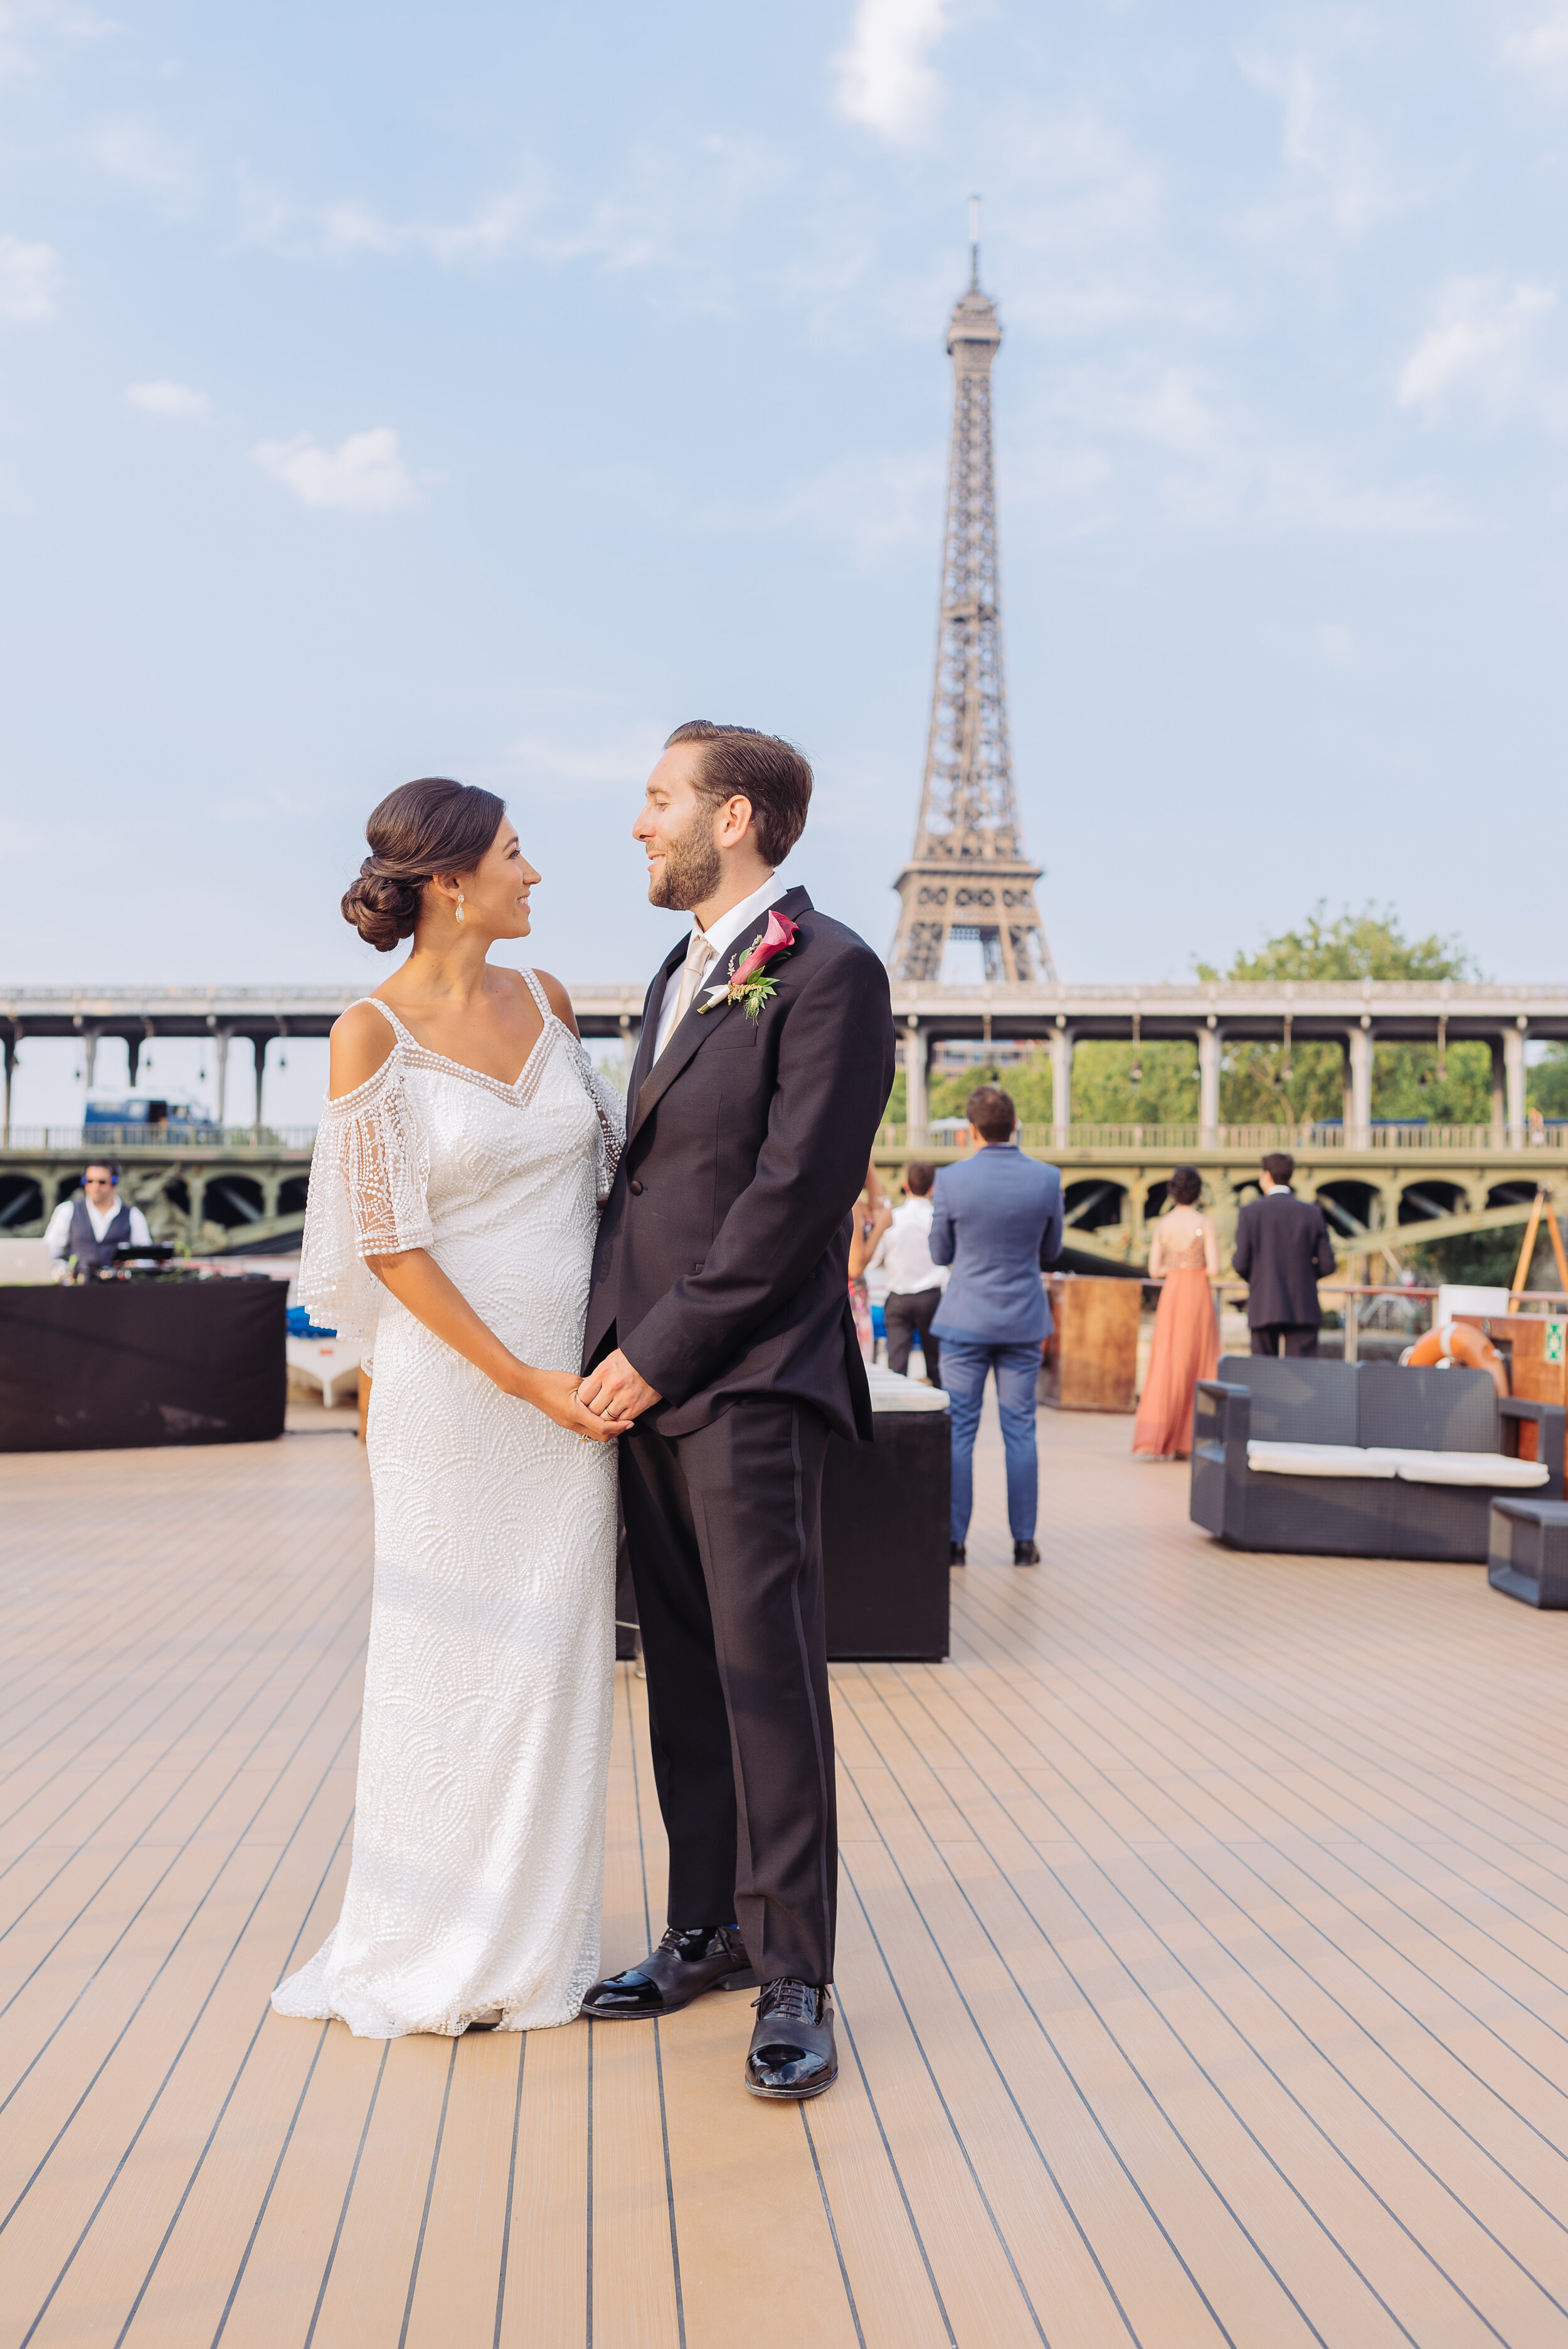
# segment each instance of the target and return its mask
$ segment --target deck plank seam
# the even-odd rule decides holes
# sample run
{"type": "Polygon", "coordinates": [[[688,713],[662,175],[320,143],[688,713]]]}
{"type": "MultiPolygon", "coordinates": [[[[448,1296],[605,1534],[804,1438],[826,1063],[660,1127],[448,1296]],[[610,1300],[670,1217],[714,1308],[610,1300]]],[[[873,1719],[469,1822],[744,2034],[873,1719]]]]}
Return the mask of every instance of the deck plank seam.
{"type": "Polygon", "coordinates": [[[968,2146],[949,2103],[851,1869],[841,1852],[841,1868],[852,1893],[920,2058],[986,2217],[1043,2349],[1050,2349],[1049,2338],[1022,2278],[1012,2250],[977,2171],[968,2146]]]}
{"type": "MultiPolygon", "coordinates": [[[[383,2051],[373,2085],[352,2168],[346,2186],[302,2349],[312,2349],[347,2218],[387,2067],[392,2042],[383,2042],[383,2051]]],[[[241,2280],[236,2276],[234,2288],[210,2348],[218,2349],[241,2280]]]]}
{"type": "MultiPolygon", "coordinates": [[[[1117,1885],[1096,1856],[1085,1852],[1082,1855],[1108,1888],[1112,1899],[1126,1907],[1169,1960],[1187,1978],[1199,1996],[1212,2009],[1219,2021],[1242,2044],[1264,2073],[1274,2082],[1275,2086],[1318,2137],[1333,2159],[1339,2162],[1379,2206],[1390,2220],[1501,2343],[1504,2338],[1483,2312],[1468,2295],[1428,2244],[1424,2243],[1409,2223],[1340,2147],[1338,2147],[1316,2116],[1232,2015],[1229,2014],[1149,1916],[1117,1885]]],[[[1568,2309],[1463,2199],[1453,2187],[1415,2148],[1392,2121],[1377,2107],[1293,2018],[1255,1974],[1249,1977],[1264,1997],[1267,1997],[1287,2023],[1341,2081],[1350,2093],[1470,2222],[1493,2243],[1494,2246],[1525,2280],[1565,2318],[1568,2318],[1568,2309]]],[[[1310,2205],[1295,2181],[1252,2127],[1233,2102],[1222,2089],[1208,2068],[1199,2059],[1183,2032],[1163,2012],[1145,1986],[1136,1982],[1130,1968],[1112,1946],[1103,1929],[1090,1916],[1031,1837],[1024,1837],[1038,1857],[1042,1867],[1051,1877],[1068,1900],[1071,1902],[1114,1962],[1121,1967],[1130,1982],[1133,1982],[1140,1996],[1148,2002],[1166,2028],[1226,2105],[1240,2127],[1243,2128],[1283,2182],[1287,2185],[1304,2208],[1310,2210],[1310,2205]]],[[[967,1812],[954,1795],[954,1806],[981,1849],[986,1854],[1014,1899],[1068,1973],[1072,1974],[1047,1930],[1016,1886],[1008,1878],[967,1812]]],[[[930,1836],[912,1804],[908,1806],[912,1816],[923,1833],[1026,2004],[1034,2013],[1033,2003],[1019,1983],[942,1849],[930,1836]]],[[[1379,2300],[1391,2320],[1407,2330],[1347,2250],[1340,2243],[1319,2213],[1312,2212],[1315,2221],[1373,2295],[1379,2300]]],[[[1495,2164],[1511,2183],[1518,2184],[1500,2163],[1495,2164]]],[[[1434,2099],[1429,2099],[1445,2118],[1453,2119],[1434,2099]]],[[[1496,2160],[1486,2152],[1486,2147],[1476,2147],[1487,2158],[1496,2160]]],[[[885,1769],[891,1767],[881,1755],[885,1769]]],[[[890,1853],[897,1868],[897,1858],[890,1853]]],[[[1081,1994],[1084,1987],[1078,1982],[1081,1994]]]]}
{"type": "MultiPolygon", "coordinates": [[[[4,2234],[15,2218],[22,2204],[36,2184],[45,2168],[92,2094],[96,2086],[125,2040],[147,2000],[150,1997],[163,1973],[188,1934],[205,1906],[206,1902],[232,1863],[235,1854],[242,1846],[245,1832],[270,1798],[273,1789],[270,1788],[262,1797],[246,1826],[236,1837],[229,1851],[221,1861],[217,1869],[210,1880],[206,1888],[192,1906],[190,1913],[179,1932],[169,1945],[152,1975],[146,1983],[130,2013],[126,2019],[109,2047],[103,2056],[95,2071],[45,2153],[41,2158],[22,2190],[16,2197],[10,2208],[0,2220],[0,2235],[4,2234]]],[[[5,2100],[7,2104],[44,2054],[63,2025],[65,2018],[62,2018],[37,2052],[5,2100]]],[[[267,1881],[270,1883],[293,1844],[294,1835],[298,1833],[300,1826],[304,1824],[304,1813],[300,1819],[287,1843],[279,1848],[278,1855],[273,1868],[269,1873],[267,1881]]],[[[352,1723],[340,1738],[337,1745],[318,1785],[324,1784],[335,1760],[343,1746],[353,1733],[352,1723]]],[[[315,1724],[314,1720],[302,1733],[294,1750],[286,1762],[280,1765],[276,1777],[281,1777],[295,1757],[299,1749],[315,1724]]],[[[232,1948],[213,1982],[213,1990],[234,1953],[232,1948]]],[[[171,1869],[177,1863],[187,1847],[181,1847],[175,1854],[170,1864],[171,1869]]],[[[251,1919],[247,1917],[246,1925],[242,1929],[233,1946],[236,1950],[247,1929],[251,1919]]],[[[323,1701],[321,1711],[325,1711],[326,1705],[335,1692],[335,1687],[323,1701]]],[[[143,2121],[138,2126],[137,2136],[139,2137],[151,2110],[150,2106],[148,2115],[144,2115],[143,2121]]],[[[258,1895],[250,1915],[253,1917],[255,1910],[259,1906],[262,1895],[258,1895]]],[[[150,1900],[157,1887],[148,1894],[147,1900],[150,1900]]],[[[214,1797],[214,1803],[221,1798],[223,1789],[219,1795],[214,1797]]],[[[52,2299],[54,2289],[57,2289],[58,2279],[51,2292],[52,2299]]],[[[205,2011],[206,2001],[204,1999],[201,2011],[205,2011]]],[[[208,1995],[209,2000],[212,1993],[210,1989],[208,1995]]],[[[170,1870],[164,1870],[165,1877],[170,1870]]],[[[78,1999],[84,1992],[78,1992],[78,1999]]],[[[147,1901],[140,1905],[145,1908],[147,1901]]],[[[4,2110],[4,2106],[0,2106],[0,2110],[4,2110]]],[[[75,2258],[75,2251],[70,2257],[75,2258]]],[[[160,1877],[159,1883],[164,1881],[160,1877]]],[[[105,2189],[106,2195],[109,2189],[105,2189]]],[[[158,2100],[155,2095],[154,2104],[158,2100]]],[[[67,2010],[68,2014],[72,2010],[67,2010]]],[[[195,2028],[194,2023],[191,2028],[195,2028]]],[[[161,2095],[161,2088],[158,2093],[161,2095]]]]}
{"type": "MultiPolygon", "coordinates": [[[[120,2349],[156,2274],[181,2219],[198,2181],[271,2013],[270,1999],[263,2009],[241,2060],[159,2242],[113,2347],[120,2349]]],[[[242,2264],[242,2274],[269,2205],[330,2025],[324,2022],[315,2054],[259,2209],[242,2264]]],[[[355,1814],[350,1810],[275,1980],[282,1981],[287,1974],[305,1926],[341,1851],[355,1814]]]]}
{"type": "MultiPolygon", "coordinates": [[[[667,2108],[659,2018],[652,2018],[656,2082],[676,2319],[678,2349],[686,2349],[686,2334],[673,2170],[670,2149],[667,2108]]],[[[617,1668],[625,1701],[634,1816],[645,1915],[645,1931],[649,1949],[653,1948],[646,1848],[644,1832],[636,1726],[632,1703],[630,1662],[617,1668]]]]}
{"type": "Polygon", "coordinates": [[[913,2208],[903,2175],[893,2152],[839,1987],[835,1982],[834,1993],[839,2013],[889,2168],[899,2194],[950,2349],[960,2349],[931,2261],[930,2255],[913,2208]]]}
{"type": "Polygon", "coordinates": [[[414,2252],[397,2349],[406,2349],[444,2137],[460,2033],[455,2033],[451,2040],[444,2090],[431,2157],[422,2211],[414,2252]]]}

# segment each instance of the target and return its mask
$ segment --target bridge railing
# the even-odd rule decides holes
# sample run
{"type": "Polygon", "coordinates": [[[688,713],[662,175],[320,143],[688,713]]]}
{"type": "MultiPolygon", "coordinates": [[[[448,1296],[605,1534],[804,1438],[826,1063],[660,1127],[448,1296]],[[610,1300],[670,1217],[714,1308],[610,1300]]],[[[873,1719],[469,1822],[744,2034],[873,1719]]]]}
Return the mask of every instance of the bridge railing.
{"type": "MultiPolygon", "coordinates": [[[[1522,1154],[1568,1155],[1568,1126],[1558,1124],[1530,1130],[1522,1137],[1488,1124],[1443,1125],[1379,1121],[1362,1138],[1340,1124],[1319,1123],[1293,1126],[1264,1124],[1230,1125],[1206,1130],[1195,1123],[1074,1123],[1065,1128],[1030,1121],[1020,1125],[1018,1138],[1026,1149],[1044,1151],[1150,1149],[1162,1155],[1215,1149],[1256,1153],[1350,1150],[1407,1154],[1413,1152],[1486,1152],[1516,1149],[1522,1154]]],[[[880,1129],[877,1147],[886,1150],[966,1150],[971,1146],[966,1128],[950,1123],[913,1128],[890,1122],[880,1129]]]]}
{"type": "Polygon", "coordinates": [[[164,1125],[91,1125],[85,1126],[12,1127],[0,1148],[20,1154],[107,1151],[116,1154],[144,1151],[188,1151],[208,1156],[275,1155],[281,1152],[310,1152],[317,1132],[314,1126],[274,1127],[270,1125],[221,1128],[215,1125],[173,1130],[164,1125]]]}

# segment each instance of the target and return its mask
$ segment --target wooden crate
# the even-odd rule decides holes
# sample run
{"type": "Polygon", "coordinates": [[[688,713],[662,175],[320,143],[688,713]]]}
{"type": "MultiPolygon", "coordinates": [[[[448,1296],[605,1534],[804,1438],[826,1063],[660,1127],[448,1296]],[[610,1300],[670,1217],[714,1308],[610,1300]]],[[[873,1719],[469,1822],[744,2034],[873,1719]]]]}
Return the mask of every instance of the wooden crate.
{"type": "Polygon", "coordinates": [[[1141,1283],[1131,1279],[1068,1274],[1049,1276],[1047,1288],[1055,1330],[1046,1350],[1039,1392],[1042,1400],[1056,1409],[1131,1413],[1136,1406],[1137,1364],[1141,1283]]]}

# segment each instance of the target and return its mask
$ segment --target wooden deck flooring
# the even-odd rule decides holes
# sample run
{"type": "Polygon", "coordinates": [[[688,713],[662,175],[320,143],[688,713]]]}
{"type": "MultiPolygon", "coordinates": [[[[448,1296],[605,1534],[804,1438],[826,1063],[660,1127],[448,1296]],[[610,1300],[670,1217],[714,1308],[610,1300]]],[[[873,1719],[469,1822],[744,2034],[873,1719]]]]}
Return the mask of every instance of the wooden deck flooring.
{"type": "MultiPolygon", "coordinates": [[[[1043,1416],[1044,1568],[1010,1568],[993,1444],[948,1665],[834,1669],[843,1828],[840,2086],[808,2108],[762,2106],[739,2088],[749,2002],[716,1995],[670,2023],[383,2045],[270,2014],[268,1992],[331,1925],[346,1866],[370,1549],[363,1454],[337,1433],[221,1451],[9,1459],[0,1473],[0,2344],[147,2349],[712,2349],[747,2347],[1171,2349],[1568,2347],[1568,1625],[1491,1595],[1480,1570],[1233,1557],[1186,1524],[1184,1473],[1130,1463],[1127,1421],[1043,1416]]],[[[619,1670],[608,1868],[605,1962],[639,1955],[661,1916],[662,1848],[635,1678],[619,1670]]]]}

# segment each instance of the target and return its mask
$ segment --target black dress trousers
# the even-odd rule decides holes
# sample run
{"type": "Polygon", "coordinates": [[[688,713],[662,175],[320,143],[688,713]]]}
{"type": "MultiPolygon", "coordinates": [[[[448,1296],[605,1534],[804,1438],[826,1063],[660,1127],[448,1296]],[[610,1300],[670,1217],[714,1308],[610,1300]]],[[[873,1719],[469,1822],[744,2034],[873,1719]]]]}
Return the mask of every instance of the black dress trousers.
{"type": "Polygon", "coordinates": [[[653,1765],[669,1845],[668,1922],[680,1927],[737,1921],[762,1981],[789,1976],[821,1985],[832,1980],[837,1880],[834,1761],[826,1651],[820,1506],[828,1425],[810,1406],[761,1395],[742,1397],[700,1431],[669,1438],[640,1426],[621,1441],[621,1490],[647,1673],[653,1765]]]}
{"type": "Polygon", "coordinates": [[[1282,1353],[1289,1359],[1315,1358],[1318,1355],[1319,1331],[1318,1325],[1280,1324],[1253,1324],[1251,1330],[1251,1352],[1254,1355],[1274,1357],[1282,1353]]]}

